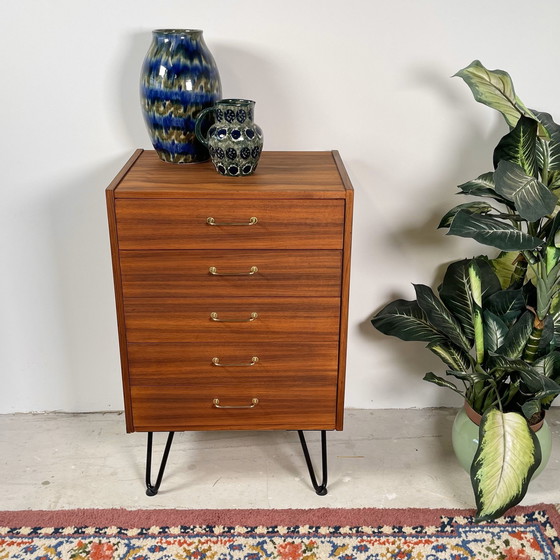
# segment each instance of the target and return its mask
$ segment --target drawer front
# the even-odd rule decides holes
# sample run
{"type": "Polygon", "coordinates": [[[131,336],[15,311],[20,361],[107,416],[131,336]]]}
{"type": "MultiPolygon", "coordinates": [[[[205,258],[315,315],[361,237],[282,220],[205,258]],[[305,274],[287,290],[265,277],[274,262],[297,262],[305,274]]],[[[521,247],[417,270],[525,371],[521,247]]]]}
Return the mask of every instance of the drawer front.
{"type": "Polygon", "coordinates": [[[116,199],[118,241],[120,250],[171,249],[259,248],[284,249],[341,249],[343,245],[344,212],[345,204],[343,199],[307,200],[220,200],[204,199],[182,200],[146,200],[116,199]],[[213,218],[215,225],[208,225],[208,218],[213,218]],[[251,218],[257,218],[257,223],[249,225],[251,218]]]}
{"type": "Polygon", "coordinates": [[[230,296],[265,296],[339,297],[341,289],[341,252],[336,250],[313,251],[309,250],[288,251],[282,250],[227,251],[223,250],[155,251],[122,251],[121,256],[121,269],[124,297],[198,297],[202,294],[219,297],[230,296]]]}
{"type": "Polygon", "coordinates": [[[224,298],[200,299],[168,298],[132,298],[124,301],[124,308],[128,342],[200,342],[204,341],[243,342],[275,341],[280,342],[337,342],[339,333],[340,298],[224,298]]]}
{"type": "Polygon", "coordinates": [[[272,384],[259,385],[241,384],[207,385],[200,387],[135,386],[131,387],[134,429],[138,431],[224,430],[328,430],[335,429],[336,405],[336,388],[334,384],[311,388],[294,386],[286,381],[272,384]],[[220,406],[228,407],[233,406],[246,408],[216,408],[214,402],[217,398],[220,406]],[[252,408],[248,408],[255,400],[259,400],[252,408]]]}
{"type": "Polygon", "coordinates": [[[201,386],[208,384],[222,384],[231,382],[254,383],[260,385],[275,384],[280,381],[290,384],[295,391],[302,387],[316,390],[324,385],[336,385],[338,366],[338,344],[324,343],[279,344],[271,341],[264,343],[232,343],[226,344],[219,342],[196,344],[128,344],[128,351],[130,385],[169,385],[201,386]]]}

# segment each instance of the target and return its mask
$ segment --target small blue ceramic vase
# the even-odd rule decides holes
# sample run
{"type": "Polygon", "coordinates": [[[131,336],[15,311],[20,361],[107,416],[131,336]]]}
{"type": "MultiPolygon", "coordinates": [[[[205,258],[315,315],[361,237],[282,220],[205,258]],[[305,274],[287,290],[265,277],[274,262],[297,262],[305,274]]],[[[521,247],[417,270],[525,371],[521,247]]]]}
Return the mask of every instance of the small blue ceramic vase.
{"type": "Polygon", "coordinates": [[[263,145],[263,134],[261,128],[254,123],[254,101],[242,99],[227,99],[216,102],[213,107],[204,110],[199,114],[196,124],[196,136],[209,150],[211,160],[218,172],[223,175],[236,177],[249,175],[253,173],[257,167],[263,145]],[[207,134],[203,134],[202,129],[205,116],[211,112],[215,115],[215,122],[209,129],[207,134]]]}
{"type": "Polygon", "coordinates": [[[153,145],[160,158],[164,161],[174,163],[193,163],[207,160],[209,156],[206,147],[197,140],[195,133],[196,118],[202,110],[211,106],[221,97],[221,81],[216,64],[204,41],[201,30],[185,30],[163,29],[153,31],[153,39],[144,61],[141,74],[140,93],[144,118],[153,145]]]}

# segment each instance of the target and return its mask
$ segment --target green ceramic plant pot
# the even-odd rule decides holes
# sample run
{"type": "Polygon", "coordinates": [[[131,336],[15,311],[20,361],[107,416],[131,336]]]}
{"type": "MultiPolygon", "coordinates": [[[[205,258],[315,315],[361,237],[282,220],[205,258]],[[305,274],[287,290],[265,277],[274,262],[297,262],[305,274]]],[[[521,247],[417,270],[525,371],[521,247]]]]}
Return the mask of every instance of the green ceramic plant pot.
{"type": "MultiPolygon", "coordinates": [[[[460,409],[455,418],[452,429],[452,442],[454,451],[457,458],[462,467],[469,473],[478,446],[479,438],[479,426],[476,422],[476,420],[480,421],[480,416],[470,409],[469,411],[464,407],[460,409]]],[[[540,474],[547,464],[550,457],[552,444],[550,428],[545,419],[542,425],[536,432],[537,438],[540,444],[542,457],[541,463],[533,476],[533,479],[540,474]]]]}

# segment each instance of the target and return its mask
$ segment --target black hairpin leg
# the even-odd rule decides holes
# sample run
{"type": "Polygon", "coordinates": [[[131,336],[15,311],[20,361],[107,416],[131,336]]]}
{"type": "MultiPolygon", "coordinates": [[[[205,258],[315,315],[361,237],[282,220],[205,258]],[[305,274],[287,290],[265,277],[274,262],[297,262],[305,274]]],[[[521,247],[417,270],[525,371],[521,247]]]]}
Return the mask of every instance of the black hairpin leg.
{"type": "Polygon", "coordinates": [[[323,496],[327,494],[327,454],[326,435],[326,431],[322,429],[321,433],[322,469],[323,479],[320,485],[318,484],[310,457],[303,431],[298,430],[298,433],[309,472],[312,484],[317,494],[323,496]]]}
{"type": "Polygon", "coordinates": [[[166,465],[174,434],[174,432],[169,432],[162,459],[156,481],[155,485],[151,485],[151,474],[152,452],[153,432],[148,432],[147,450],[146,469],[146,496],[155,496],[158,492],[162,479],[166,465]]]}

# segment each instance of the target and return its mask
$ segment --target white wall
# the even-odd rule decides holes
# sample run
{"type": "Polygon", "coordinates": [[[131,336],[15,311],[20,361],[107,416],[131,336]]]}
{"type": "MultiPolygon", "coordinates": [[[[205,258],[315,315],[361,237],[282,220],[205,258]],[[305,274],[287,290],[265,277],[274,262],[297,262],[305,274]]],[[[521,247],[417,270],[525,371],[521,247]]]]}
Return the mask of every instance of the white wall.
{"type": "Polygon", "coordinates": [[[0,156],[2,164],[0,310],[0,412],[113,410],[122,408],[118,350],[104,190],[135,147],[151,148],[139,111],[138,72],[155,27],[201,28],[218,64],[225,96],[256,99],[256,119],[265,131],[266,150],[340,150],[356,190],[348,370],[347,403],[351,408],[419,407],[456,403],[446,392],[420,380],[424,372],[440,366],[421,346],[377,335],[368,321],[373,312],[396,295],[412,298],[411,282],[434,284],[444,262],[473,255],[485,249],[467,241],[445,236],[434,228],[442,214],[457,202],[454,186],[490,169],[492,148],[506,129],[495,113],[474,102],[465,84],[449,77],[477,57],[489,68],[503,68],[512,74],[519,95],[530,106],[560,115],[560,75],[557,70],[560,3],[548,0],[481,0],[455,2],[448,0],[285,0],[274,2],[259,0],[152,1],[144,0],[19,0],[0,7],[0,156]]]}

